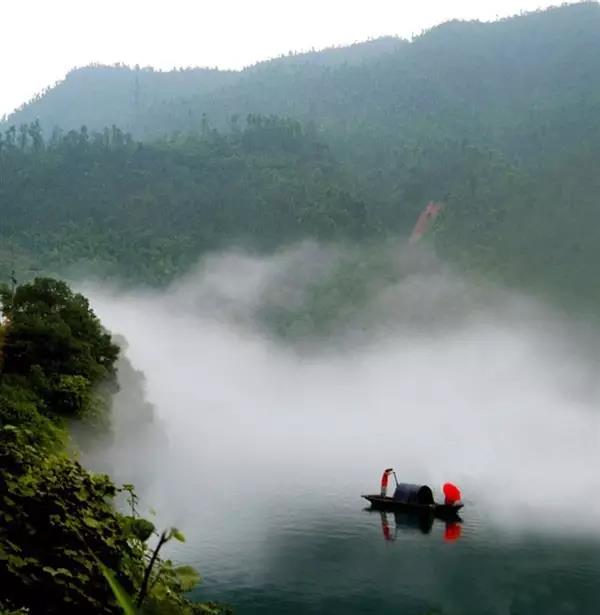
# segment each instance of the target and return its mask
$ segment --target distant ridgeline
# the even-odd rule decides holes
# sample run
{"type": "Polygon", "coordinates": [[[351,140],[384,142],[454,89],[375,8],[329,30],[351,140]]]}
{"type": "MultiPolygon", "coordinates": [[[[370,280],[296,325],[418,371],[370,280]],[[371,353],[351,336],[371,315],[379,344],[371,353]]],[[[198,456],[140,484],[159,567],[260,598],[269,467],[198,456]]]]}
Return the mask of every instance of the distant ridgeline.
{"type": "Polygon", "coordinates": [[[505,280],[583,304],[597,305],[599,290],[591,283],[600,254],[597,162],[600,151],[600,5],[588,1],[490,23],[451,22],[428,31],[411,42],[388,38],[343,48],[283,57],[237,72],[198,69],[165,73],[124,67],[89,67],[71,72],[66,79],[16,112],[5,122],[0,151],[1,275],[6,276],[14,263],[23,270],[35,265],[64,274],[73,267],[154,283],[169,281],[204,252],[237,244],[265,251],[308,236],[323,240],[366,241],[397,234],[407,237],[421,210],[431,199],[447,204],[437,221],[433,239],[440,256],[505,280]]]}

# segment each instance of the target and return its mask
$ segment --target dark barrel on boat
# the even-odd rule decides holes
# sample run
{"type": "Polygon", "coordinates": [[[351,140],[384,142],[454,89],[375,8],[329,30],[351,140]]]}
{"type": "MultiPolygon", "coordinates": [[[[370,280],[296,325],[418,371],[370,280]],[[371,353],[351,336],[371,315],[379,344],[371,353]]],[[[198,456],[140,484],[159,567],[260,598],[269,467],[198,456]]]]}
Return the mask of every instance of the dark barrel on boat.
{"type": "Polygon", "coordinates": [[[433,493],[429,486],[404,483],[399,483],[394,493],[393,500],[400,503],[415,505],[429,505],[434,504],[433,493]]]}

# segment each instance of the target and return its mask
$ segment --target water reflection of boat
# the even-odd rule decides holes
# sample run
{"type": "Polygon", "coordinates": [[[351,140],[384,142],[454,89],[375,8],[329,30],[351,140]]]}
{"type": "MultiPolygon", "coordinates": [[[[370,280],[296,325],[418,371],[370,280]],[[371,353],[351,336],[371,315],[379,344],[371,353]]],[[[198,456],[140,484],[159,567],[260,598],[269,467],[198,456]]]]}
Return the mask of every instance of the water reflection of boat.
{"type": "MultiPolygon", "coordinates": [[[[396,528],[416,529],[420,530],[423,534],[427,534],[431,532],[434,521],[433,515],[427,515],[411,512],[394,512],[393,515],[396,528]]],[[[383,511],[379,511],[383,521],[383,517],[388,515],[383,511]]]]}
{"type": "Polygon", "coordinates": [[[381,494],[363,495],[362,497],[369,501],[374,509],[402,512],[412,512],[429,514],[441,519],[455,519],[463,505],[460,501],[460,492],[456,486],[449,483],[444,484],[444,492],[447,500],[442,504],[434,501],[433,493],[430,486],[405,483],[398,483],[395,472],[392,468],[388,468],[384,471],[381,481],[381,494]],[[396,482],[396,487],[393,497],[387,497],[388,477],[392,474],[396,482]]]}
{"type": "Polygon", "coordinates": [[[374,509],[395,512],[409,512],[426,516],[430,516],[444,520],[447,519],[451,520],[459,518],[458,513],[463,506],[462,504],[454,504],[450,505],[433,502],[405,501],[391,497],[376,495],[363,495],[362,497],[369,501],[374,509]]]}
{"type": "MultiPolygon", "coordinates": [[[[424,534],[430,534],[435,520],[434,515],[411,512],[393,512],[394,526],[390,526],[390,513],[382,510],[378,510],[381,520],[381,527],[383,536],[386,541],[395,541],[399,530],[417,530],[424,534]]],[[[449,520],[445,522],[444,537],[444,541],[454,541],[459,539],[461,535],[460,517],[453,520],[449,520]]],[[[375,512],[372,508],[367,508],[368,511],[375,512]]]]}

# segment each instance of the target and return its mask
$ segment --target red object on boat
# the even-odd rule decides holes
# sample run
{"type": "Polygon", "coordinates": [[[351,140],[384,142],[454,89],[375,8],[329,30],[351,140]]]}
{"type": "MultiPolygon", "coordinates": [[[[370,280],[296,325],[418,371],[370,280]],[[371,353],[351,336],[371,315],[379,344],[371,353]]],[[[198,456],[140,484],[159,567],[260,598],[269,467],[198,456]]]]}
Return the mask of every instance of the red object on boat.
{"type": "Polygon", "coordinates": [[[443,486],[443,491],[445,498],[445,503],[448,505],[452,505],[457,502],[461,500],[461,493],[459,489],[454,484],[450,483],[445,483],[443,486]]]}
{"type": "Polygon", "coordinates": [[[392,468],[387,468],[383,473],[381,480],[381,495],[384,496],[386,495],[388,483],[389,475],[394,472],[392,468]]]}
{"type": "Polygon", "coordinates": [[[411,244],[415,243],[424,235],[431,223],[438,215],[443,208],[443,204],[431,201],[427,205],[420,215],[410,237],[409,242],[411,244]]]}
{"type": "Polygon", "coordinates": [[[461,525],[458,523],[447,523],[445,528],[444,535],[444,541],[454,541],[460,538],[461,534],[461,525]]]}

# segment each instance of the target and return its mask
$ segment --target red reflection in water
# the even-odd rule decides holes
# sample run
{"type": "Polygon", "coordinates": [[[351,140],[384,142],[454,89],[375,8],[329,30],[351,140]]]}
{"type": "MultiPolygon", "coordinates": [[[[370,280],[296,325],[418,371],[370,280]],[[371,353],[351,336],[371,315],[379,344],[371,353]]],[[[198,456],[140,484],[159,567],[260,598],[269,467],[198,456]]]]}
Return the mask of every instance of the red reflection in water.
{"type": "Polygon", "coordinates": [[[392,533],[388,519],[387,514],[381,511],[381,524],[383,536],[386,541],[393,541],[395,538],[392,533]]]}
{"type": "Polygon", "coordinates": [[[451,522],[447,522],[444,533],[444,540],[449,542],[458,540],[460,538],[462,530],[460,523],[451,522]]]}

